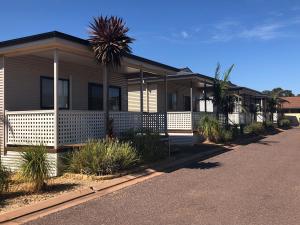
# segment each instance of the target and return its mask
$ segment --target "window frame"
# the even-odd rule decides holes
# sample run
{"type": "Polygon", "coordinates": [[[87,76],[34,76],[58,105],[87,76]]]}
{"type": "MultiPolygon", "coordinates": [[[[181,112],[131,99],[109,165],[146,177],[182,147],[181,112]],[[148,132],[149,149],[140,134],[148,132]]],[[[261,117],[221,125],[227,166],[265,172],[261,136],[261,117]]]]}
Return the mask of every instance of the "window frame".
{"type": "MultiPolygon", "coordinates": [[[[47,107],[43,106],[43,98],[42,93],[43,95],[42,91],[43,89],[42,84],[42,80],[52,80],[53,82],[53,86],[54,84],[54,78],[52,77],[44,76],[40,76],[40,108],[43,109],[54,109],[54,104],[53,107],[47,107]]],[[[69,110],[70,108],[70,80],[65,78],[59,78],[60,81],[67,81],[68,91],[68,97],[67,99],[68,103],[68,107],[59,107],[59,109],[65,110],[69,110]]],[[[54,89],[53,91],[53,96],[54,94],[54,89]]]]}
{"type": "Polygon", "coordinates": [[[101,105],[100,109],[91,109],[90,98],[90,87],[92,86],[96,86],[102,88],[102,92],[103,90],[103,85],[98,83],[92,82],[88,82],[88,110],[91,111],[103,111],[103,93],[102,96],[102,107],[101,105]]]}
{"type": "MultiPolygon", "coordinates": [[[[102,88],[102,92],[103,90],[103,84],[99,83],[92,82],[88,82],[88,110],[93,111],[94,111],[92,108],[91,110],[90,103],[90,95],[89,97],[90,90],[90,86],[97,86],[101,88],[102,88]]],[[[111,88],[115,88],[118,89],[120,98],[120,100],[118,106],[119,104],[119,110],[115,112],[122,111],[122,90],[121,86],[111,85],[109,85],[109,89],[111,88]]],[[[96,111],[103,111],[103,93],[102,96],[102,106],[100,110],[95,110],[96,111]]],[[[109,95],[109,91],[108,92],[108,102],[110,97],[109,95]]]]}

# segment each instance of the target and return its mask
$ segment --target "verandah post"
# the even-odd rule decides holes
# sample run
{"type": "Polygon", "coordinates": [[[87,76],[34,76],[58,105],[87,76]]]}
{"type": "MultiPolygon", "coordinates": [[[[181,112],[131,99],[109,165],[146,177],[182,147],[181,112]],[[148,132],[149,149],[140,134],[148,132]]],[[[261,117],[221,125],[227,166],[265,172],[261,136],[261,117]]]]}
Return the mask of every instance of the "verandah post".
{"type": "Polygon", "coordinates": [[[140,104],[141,120],[141,131],[143,134],[143,123],[144,119],[143,110],[144,112],[143,107],[144,102],[143,97],[143,70],[141,65],[140,70],[140,104]]]}
{"type": "Polygon", "coordinates": [[[205,80],[204,85],[204,99],[205,113],[207,113],[207,85],[205,80]]]}
{"type": "Polygon", "coordinates": [[[164,106],[165,104],[164,117],[164,128],[166,137],[168,135],[167,120],[167,110],[168,106],[167,108],[168,97],[167,94],[168,96],[167,80],[167,76],[168,76],[166,72],[165,71],[164,81],[165,97],[165,102],[164,106]]]}
{"type": "Polygon", "coordinates": [[[58,141],[58,119],[59,111],[58,86],[59,68],[59,56],[58,51],[56,48],[54,51],[54,89],[54,149],[57,149],[59,144],[58,141]]]}
{"type": "Polygon", "coordinates": [[[193,132],[193,82],[191,79],[190,88],[190,106],[191,120],[191,129],[193,132]]]}

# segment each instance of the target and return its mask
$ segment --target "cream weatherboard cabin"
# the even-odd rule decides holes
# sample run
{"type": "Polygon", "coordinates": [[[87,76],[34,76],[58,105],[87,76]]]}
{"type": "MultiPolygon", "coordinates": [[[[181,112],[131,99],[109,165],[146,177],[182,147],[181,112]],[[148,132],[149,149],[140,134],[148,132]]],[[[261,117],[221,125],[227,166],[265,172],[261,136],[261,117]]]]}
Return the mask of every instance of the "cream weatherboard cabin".
{"type": "MultiPolygon", "coordinates": [[[[0,42],[0,109],[1,113],[0,130],[1,160],[3,164],[13,170],[17,169],[20,164],[20,157],[19,146],[37,145],[42,144],[48,147],[48,156],[52,163],[52,175],[58,175],[61,156],[68,147],[83,143],[90,139],[104,138],[104,126],[102,74],[102,67],[96,61],[87,40],[82,39],[55,31],[12,40],[0,42]]],[[[123,58],[121,67],[109,73],[109,115],[113,120],[113,131],[117,135],[129,129],[150,129],[157,132],[166,133],[180,141],[192,143],[193,132],[200,122],[200,117],[206,113],[214,114],[213,95],[212,91],[213,79],[210,77],[194,73],[187,68],[180,69],[134,55],[128,55],[123,58]]]]}

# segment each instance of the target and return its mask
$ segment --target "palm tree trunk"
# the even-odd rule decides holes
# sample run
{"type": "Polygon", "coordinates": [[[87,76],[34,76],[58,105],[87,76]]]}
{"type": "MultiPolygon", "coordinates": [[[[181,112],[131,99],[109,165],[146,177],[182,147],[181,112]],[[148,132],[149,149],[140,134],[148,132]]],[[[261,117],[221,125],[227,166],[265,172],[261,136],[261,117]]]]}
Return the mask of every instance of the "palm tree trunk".
{"type": "Polygon", "coordinates": [[[109,98],[108,93],[109,90],[108,85],[109,87],[108,80],[108,70],[109,70],[107,66],[104,66],[103,69],[103,102],[104,120],[104,125],[105,135],[107,139],[108,134],[109,114],[109,98]]]}

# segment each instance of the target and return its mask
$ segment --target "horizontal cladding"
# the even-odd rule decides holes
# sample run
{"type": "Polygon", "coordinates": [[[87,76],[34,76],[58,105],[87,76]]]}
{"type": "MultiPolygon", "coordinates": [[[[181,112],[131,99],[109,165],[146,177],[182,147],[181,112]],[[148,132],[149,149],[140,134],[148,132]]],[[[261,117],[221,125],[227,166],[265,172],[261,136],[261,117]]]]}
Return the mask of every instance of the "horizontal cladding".
{"type": "MultiPolygon", "coordinates": [[[[143,90],[143,108],[144,112],[157,112],[157,85],[155,84],[151,84],[153,85],[148,85],[147,89],[145,84],[143,90]],[[148,99],[148,104],[147,102],[148,99]]],[[[128,111],[137,112],[141,111],[140,110],[140,86],[136,84],[133,84],[128,86],[128,111]]]]}
{"type": "MultiPolygon", "coordinates": [[[[22,161],[21,152],[13,151],[7,151],[7,154],[1,156],[1,159],[2,165],[12,171],[17,171],[22,163],[22,161]]],[[[53,176],[57,176],[57,153],[48,153],[47,156],[47,158],[49,162],[51,167],[50,171],[50,175],[53,176]]]]}
{"type": "MultiPolygon", "coordinates": [[[[53,61],[49,59],[33,56],[23,56],[21,57],[8,58],[6,66],[6,74],[7,79],[5,85],[7,97],[6,96],[7,110],[29,110],[40,109],[40,77],[42,76],[53,77],[53,61]]],[[[88,110],[88,82],[98,83],[102,83],[102,78],[101,69],[96,67],[91,67],[63,61],[62,57],[59,66],[59,78],[70,79],[72,76],[72,102],[73,109],[80,110],[88,110]]],[[[121,107],[123,111],[127,111],[127,80],[124,74],[112,73],[110,76],[110,84],[112,85],[121,87],[122,103],[121,107]]]]}

